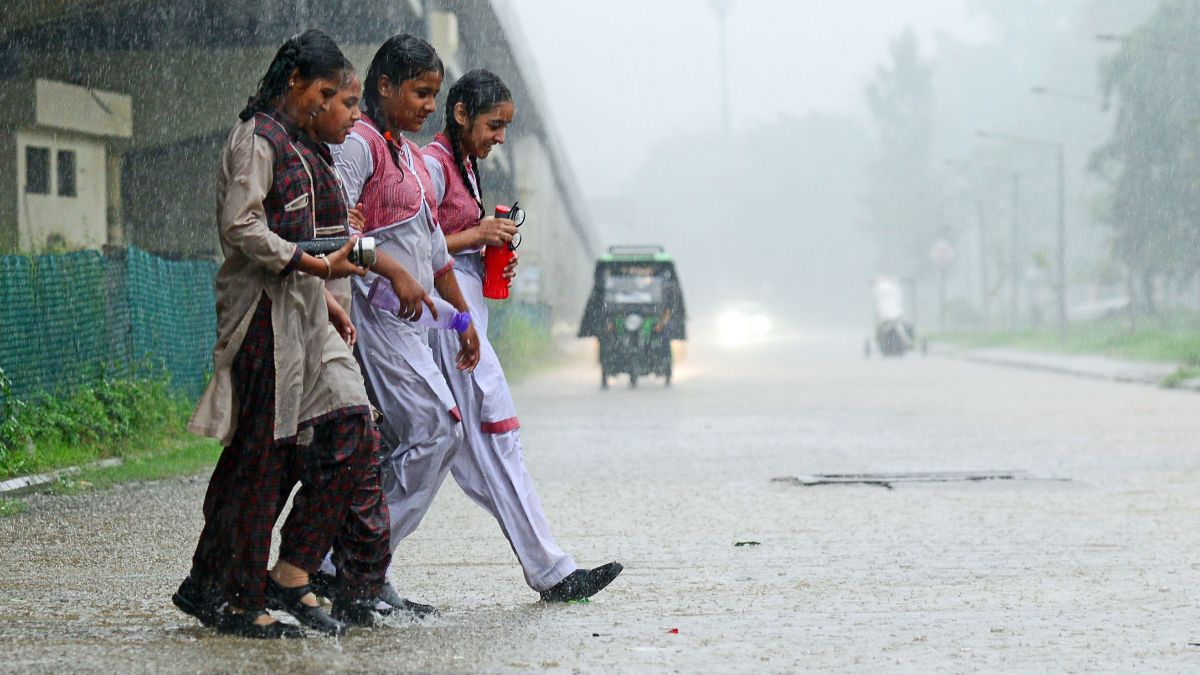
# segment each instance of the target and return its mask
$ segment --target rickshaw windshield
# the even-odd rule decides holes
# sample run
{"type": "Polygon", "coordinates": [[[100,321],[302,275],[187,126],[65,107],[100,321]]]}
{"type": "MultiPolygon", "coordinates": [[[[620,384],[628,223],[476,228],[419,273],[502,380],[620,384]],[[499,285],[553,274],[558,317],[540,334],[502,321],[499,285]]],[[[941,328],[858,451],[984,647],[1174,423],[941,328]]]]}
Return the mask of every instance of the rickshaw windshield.
{"type": "Polygon", "coordinates": [[[648,269],[641,273],[637,270],[626,269],[612,272],[606,275],[604,281],[605,289],[605,302],[611,304],[657,304],[662,302],[664,281],[662,277],[656,276],[648,269]]]}

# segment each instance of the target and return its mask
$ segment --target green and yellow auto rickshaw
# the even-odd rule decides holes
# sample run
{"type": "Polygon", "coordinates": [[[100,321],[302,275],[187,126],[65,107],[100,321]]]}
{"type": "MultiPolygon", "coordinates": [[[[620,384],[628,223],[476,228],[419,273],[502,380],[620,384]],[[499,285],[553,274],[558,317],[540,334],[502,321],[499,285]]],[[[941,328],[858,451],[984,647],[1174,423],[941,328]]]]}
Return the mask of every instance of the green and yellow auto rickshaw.
{"type": "Polygon", "coordinates": [[[681,288],[673,260],[661,246],[613,246],[597,261],[593,288],[583,315],[579,337],[598,337],[602,388],[607,388],[610,377],[623,373],[628,374],[630,387],[636,387],[639,377],[650,375],[662,376],[667,386],[671,384],[673,372],[672,340],[686,340],[686,312],[681,288]]]}

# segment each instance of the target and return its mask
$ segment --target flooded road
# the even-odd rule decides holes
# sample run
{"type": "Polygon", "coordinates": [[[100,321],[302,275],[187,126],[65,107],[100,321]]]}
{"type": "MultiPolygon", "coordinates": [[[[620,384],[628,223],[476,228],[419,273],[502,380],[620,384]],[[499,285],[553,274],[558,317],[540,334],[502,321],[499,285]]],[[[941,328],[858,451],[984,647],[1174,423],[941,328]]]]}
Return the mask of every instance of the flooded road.
{"type": "Polygon", "coordinates": [[[92,495],[32,498],[30,512],[0,521],[0,671],[407,671],[763,671],[1188,670],[1200,663],[1197,597],[1200,542],[1200,395],[945,360],[864,361],[853,338],[840,341],[796,341],[738,353],[693,347],[669,391],[653,379],[600,392],[598,368],[586,363],[532,379],[515,388],[527,460],[559,542],[584,566],[620,559],[627,571],[589,604],[562,606],[537,603],[496,524],[449,480],[421,528],[399,549],[392,576],[403,593],[443,608],[438,619],[356,631],[343,640],[261,643],[216,636],[172,608],[169,596],[185,573],[198,529],[204,478],[125,487],[92,495]],[[1018,471],[1028,480],[932,484],[800,486],[772,479],[807,473],[1018,471]]]}

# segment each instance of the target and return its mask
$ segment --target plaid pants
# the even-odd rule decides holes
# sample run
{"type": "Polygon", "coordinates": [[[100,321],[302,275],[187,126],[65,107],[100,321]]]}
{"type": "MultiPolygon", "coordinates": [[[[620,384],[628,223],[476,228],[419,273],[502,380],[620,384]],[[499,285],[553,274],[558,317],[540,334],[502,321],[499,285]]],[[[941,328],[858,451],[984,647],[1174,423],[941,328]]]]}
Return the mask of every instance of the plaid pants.
{"type": "MultiPolygon", "coordinates": [[[[265,295],[261,299],[243,343],[232,365],[240,416],[234,442],[224,450],[211,477],[204,503],[205,524],[193,557],[192,578],[246,611],[265,607],[266,573],[273,527],[284,502],[297,480],[302,484],[284,527],[280,558],[312,573],[318,568],[322,556],[348,519],[352,504],[363,513],[372,513],[370,486],[378,493],[378,477],[370,472],[373,461],[377,462],[378,435],[366,411],[340,411],[314,424],[313,442],[307,446],[274,442],[275,376],[270,301],[265,295]]],[[[380,545],[367,536],[349,543],[356,555],[370,559],[373,545],[388,550],[386,533],[380,545]]],[[[387,531],[385,505],[383,531],[387,531]]]]}
{"type": "Polygon", "coordinates": [[[379,435],[368,414],[337,418],[315,426],[312,445],[298,449],[289,477],[278,496],[280,509],[297,480],[301,484],[293,499],[292,511],[282,529],[282,540],[279,557],[311,574],[318,569],[332,542],[333,556],[338,565],[341,592],[353,597],[372,597],[384,581],[391,557],[389,542],[389,512],[380,484],[379,435]]]}

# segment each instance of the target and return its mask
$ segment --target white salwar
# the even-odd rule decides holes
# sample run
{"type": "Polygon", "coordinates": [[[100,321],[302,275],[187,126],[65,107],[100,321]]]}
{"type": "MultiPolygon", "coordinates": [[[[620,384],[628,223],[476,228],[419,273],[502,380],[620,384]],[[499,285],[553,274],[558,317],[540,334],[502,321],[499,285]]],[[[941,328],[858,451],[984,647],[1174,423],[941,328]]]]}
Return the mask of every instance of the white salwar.
{"type": "MultiPolygon", "coordinates": [[[[372,273],[353,279],[351,314],[358,333],[358,353],[372,403],[384,414],[381,426],[382,456],[381,483],[389,505],[391,547],[394,552],[400,541],[417,528],[446,476],[462,436],[453,397],[430,349],[426,328],[384,311],[378,311],[367,302],[367,294],[377,275],[372,273]]],[[[420,282],[426,292],[433,293],[434,269],[442,269],[451,262],[442,234],[424,198],[419,211],[412,218],[370,231],[379,250],[394,258],[420,282]]],[[[334,161],[350,203],[354,205],[373,169],[370,151],[362,139],[352,133],[344,145],[333,148],[334,161]]],[[[412,170],[414,161],[422,161],[405,144],[400,151],[412,170]]]]}
{"type": "MultiPolygon", "coordinates": [[[[462,419],[464,443],[451,464],[452,476],[465,493],[494,516],[517,557],[528,585],[538,592],[549,590],[578,568],[575,561],[558,546],[551,532],[544,510],[524,461],[514,403],[498,357],[488,338],[488,310],[482,291],[482,266],[478,251],[460,253],[455,258],[454,274],[466,301],[480,341],[480,361],[473,373],[462,372],[455,366],[460,344],[454,331],[429,331],[433,350],[457,403],[462,419]]],[[[438,203],[442,201],[445,191],[445,178],[440,164],[426,156],[438,203]]]]}

